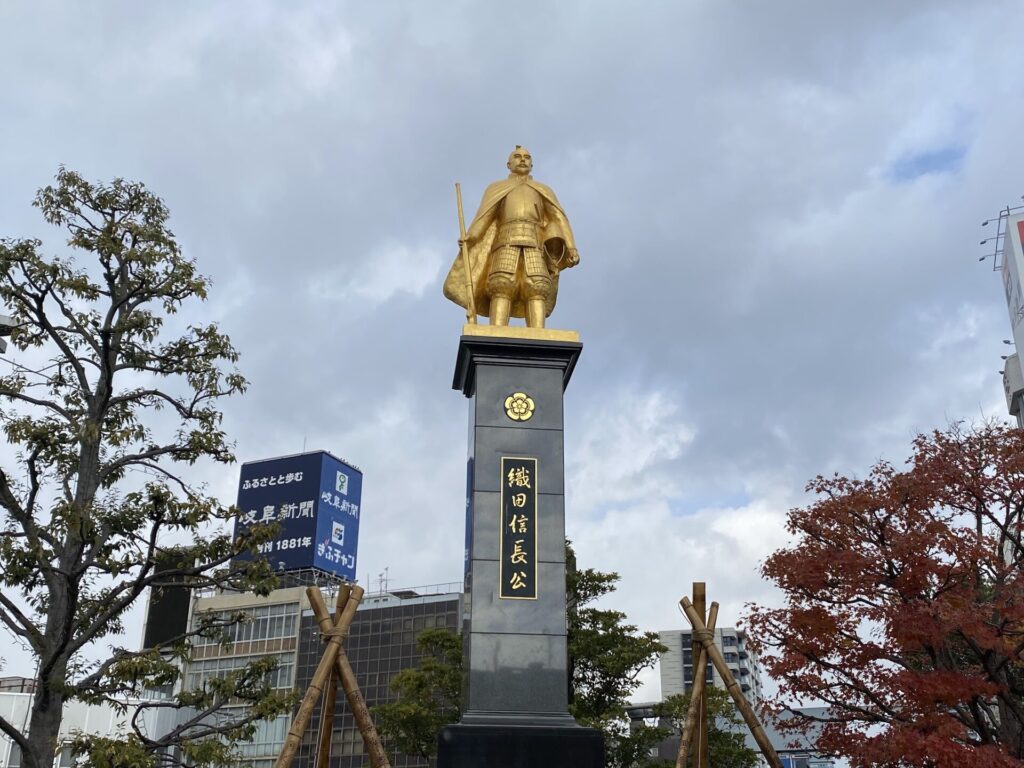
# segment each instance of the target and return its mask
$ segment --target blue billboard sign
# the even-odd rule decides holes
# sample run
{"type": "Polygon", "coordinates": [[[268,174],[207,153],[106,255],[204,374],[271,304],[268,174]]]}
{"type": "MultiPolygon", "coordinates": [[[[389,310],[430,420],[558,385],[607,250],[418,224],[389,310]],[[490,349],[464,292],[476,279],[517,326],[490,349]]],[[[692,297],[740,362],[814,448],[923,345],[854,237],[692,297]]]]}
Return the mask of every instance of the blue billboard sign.
{"type": "MultiPolygon", "coordinates": [[[[237,506],[239,511],[235,524],[235,536],[255,524],[277,523],[280,531],[272,540],[261,545],[258,552],[278,571],[288,571],[317,568],[352,581],[356,580],[356,560],[361,500],[362,475],[360,471],[325,451],[302,454],[246,463],[241,468],[237,506]]],[[[247,552],[238,559],[249,559],[247,552]]]]}

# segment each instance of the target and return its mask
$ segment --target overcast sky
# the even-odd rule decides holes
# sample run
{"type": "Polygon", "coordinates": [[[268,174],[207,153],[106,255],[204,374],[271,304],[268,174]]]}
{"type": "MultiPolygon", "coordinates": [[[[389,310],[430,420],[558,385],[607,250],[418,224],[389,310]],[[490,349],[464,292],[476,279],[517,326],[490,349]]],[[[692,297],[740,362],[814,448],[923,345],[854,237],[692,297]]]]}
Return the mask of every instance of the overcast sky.
{"type": "MultiPolygon", "coordinates": [[[[358,571],[376,581],[387,567],[391,587],[458,581],[462,572],[467,401],[449,387],[464,313],[440,294],[459,236],[452,183],[460,180],[470,210],[517,142],[532,150],[535,178],[554,187],[574,227],[582,263],[564,276],[551,327],[577,329],[585,347],[566,396],[567,529],[581,564],[622,574],[614,604],[645,630],[682,627],[676,603],[696,579],[723,605],[719,625],[734,625],[745,602],[779,600],[758,575],[759,562],[787,540],[783,518],[816,473],[862,473],[879,457],[902,461],[916,432],[1006,413],[999,370],[1010,328],[999,279],[982,256],[980,222],[1024,194],[1020,140],[1024,118],[1020,38],[1024,8],[1019,2],[824,3],[816,2],[526,2],[511,5],[480,2],[344,2],[2,3],[0,14],[0,236],[41,236],[57,247],[62,234],[47,227],[29,203],[62,163],[93,180],[141,180],[170,206],[172,230],[214,283],[210,299],[189,316],[218,320],[239,349],[251,389],[224,409],[240,462],[323,447],[365,471],[358,571]]],[[[200,469],[195,476],[227,503],[234,502],[238,470],[200,469]]],[[[638,697],[659,695],[654,672],[638,697]]],[[[19,674],[13,650],[0,674],[19,674]]]]}

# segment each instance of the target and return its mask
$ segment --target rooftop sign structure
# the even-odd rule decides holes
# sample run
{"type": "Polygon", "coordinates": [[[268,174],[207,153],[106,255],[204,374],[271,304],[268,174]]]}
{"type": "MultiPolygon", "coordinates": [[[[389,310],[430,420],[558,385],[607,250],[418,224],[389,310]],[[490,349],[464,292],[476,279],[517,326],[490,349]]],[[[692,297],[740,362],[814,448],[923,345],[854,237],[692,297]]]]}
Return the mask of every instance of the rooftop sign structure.
{"type": "MultiPolygon", "coordinates": [[[[245,463],[241,469],[237,504],[239,514],[235,522],[235,536],[255,524],[279,524],[278,535],[259,547],[259,552],[275,570],[284,572],[316,568],[350,581],[356,580],[356,562],[361,502],[362,472],[324,450],[245,463]]],[[[250,559],[246,553],[238,559],[250,559]]]]}

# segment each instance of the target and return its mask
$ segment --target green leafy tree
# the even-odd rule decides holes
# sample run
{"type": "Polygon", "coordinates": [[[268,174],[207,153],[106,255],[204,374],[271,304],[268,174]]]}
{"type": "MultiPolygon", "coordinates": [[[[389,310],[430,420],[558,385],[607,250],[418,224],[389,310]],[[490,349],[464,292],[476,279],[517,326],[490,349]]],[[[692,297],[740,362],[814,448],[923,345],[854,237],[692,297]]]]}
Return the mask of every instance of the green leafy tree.
{"type": "MultiPolygon", "coordinates": [[[[183,254],[167,226],[168,208],[141,184],[119,180],[95,185],[62,167],[54,185],[40,189],[34,202],[46,221],[69,233],[67,256],[44,256],[40,240],[0,239],[0,301],[14,321],[8,372],[0,377],[0,422],[9,447],[0,466],[0,626],[30,649],[39,667],[27,733],[0,717],[0,730],[20,747],[26,768],[51,768],[65,702],[76,700],[124,707],[147,686],[172,686],[191,647],[186,634],[158,649],[138,652],[114,647],[107,658],[96,659],[100,641],[123,632],[123,616],[147,590],[186,583],[195,588],[225,586],[267,592],[273,576],[261,562],[231,565],[235,555],[270,537],[265,526],[238,540],[217,532],[232,514],[188,481],[182,470],[199,461],[234,462],[217,407],[219,399],[245,390],[246,381],[233,367],[239,356],[216,325],[173,323],[172,316],[206,296],[209,282],[183,254]]],[[[174,746],[194,765],[213,765],[230,759],[231,741],[252,735],[255,720],[287,711],[292,696],[272,692],[266,678],[273,662],[262,660],[169,701],[147,703],[131,720],[133,728],[123,739],[78,738],[75,747],[95,765],[147,767],[167,760],[174,746]],[[146,732],[145,708],[174,709],[177,724],[165,733],[146,732]],[[224,708],[228,703],[248,703],[247,715],[233,719],[224,708]]],[[[221,634],[224,621],[200,620],[195,633],[221,634]]]]}
{"type": "MultiPolygon", "coordinates": [[[[592,607],[591,603],[614,590],[619,575],[589,569],[577,571],[572,546],[567,542],[568,641],[570,672],[570,711],[581,724],[602,729],[605,735],[607,765],[611,768],[647,765],[650,749],[667,735],[667,730],[643,724],[631,726],[627,710],[629,697],[639,684],[637,678],[643,669],[652,667],[664,649],[654,633],[639,633],[635,626],[625,623],[625,613],[592,607]]],[[[461,707],[462,643],[460,636],[446,630],[428,630],[420,635],[419,644],[425,657],[419,668],[401,671],[390,684],[399,697],[396,701],[373,708],[381,732],[399,752],[428,758],[436,752],[438,732],[444,725],[458,721],[461,707]]]]}
{"type": "Polygon", "coordinates": [[[387,737],[398,752],[427,759],[436,752],[438,732],[447,724],[457,722],[460,716],[462,673],[462,640],[460,636],[446,629],[426,629],[418,635],[417,644],[422,657],[418,667],[403,670],[392,678],[391,687],[398,695],[398,700],[373,707],[378,729],[387,737]]]}
{"type": "MultiPolygon", "coordinates": [[[[708,751],[709,763],[716,768],[755,768],[759,763],[759,753],[746,746],[744,735],[746,728],[736,711],[734,703],[726,691],[712,686],[706,686],[704,698],[708,721],[708,751]]],[[[690,694],[672,696],[657,705],[654,710],[657,716],[672,724],[677,733],[681,733],[690,703],[690,694]]],[[[693,765],[694,753],[691,749],[688,765],[693,765]]]]}
{"type": "Polygon", "coordinates": [[[570,680],[570,712],[581,724],[601,729],[605,736],[606,764],[611,768],[647,765],[650,749],[667,736],[666,730],[641,723],[631,725],[628,713],[629,698],[639,685],[638,676],[645,669],[653,667],[660,655],[667,650],[654,632],[638,632],[636,626],[626,623],[624,612],[594,607],[593,602],[614,591],[619,575],[613,572],[604,573],[593,569],[578,569],[571,543],[566,543],[567,573],[567,613],[570,680]]]}

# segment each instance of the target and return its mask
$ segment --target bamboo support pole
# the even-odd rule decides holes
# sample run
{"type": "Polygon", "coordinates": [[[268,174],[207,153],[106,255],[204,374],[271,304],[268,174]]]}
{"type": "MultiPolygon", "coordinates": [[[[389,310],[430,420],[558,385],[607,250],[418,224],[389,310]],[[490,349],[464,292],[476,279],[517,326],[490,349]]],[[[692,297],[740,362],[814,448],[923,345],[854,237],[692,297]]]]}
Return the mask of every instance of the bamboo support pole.
{"type": "MultiPolygon", "coordinates": [[[[705,669],[707,662],[707,653],[704,646],[700,643],[699,652],[694,658],[691,697],[685,722],[681,734],[680,744],[676,762],[676,768],[685,768],[687,762],[690,743],[696,726],[699,713],[703,710],[706,718],[706,707],[704,707],[704,691],[706,683],[705,669]],[[700,674],[696,673],[699,668],[700,674]]],[[[719,607],[718,602],[712,602],[708,615],[707,630],[713,633],[716,626],[719,607]]]]}
{"type": "Polygon", "coordinates": [[[718,648],[713,644],[713,637],[696,611],[689,599],[684,596],[679,602],[691,624],[694,636],[699,638],[714,665],[718,671],[764,757],[772,768],[784,768],[751,706],[743,694],[718,648]]]}
{"type": "MultiPolygon", "coordinates": [[[[696,744],[694,751],[694,768],[708,768],[709,759],[708,738],[708,725],[705,699],[702,697],[697,700],[697,716],[695,736],[696,744]]],[[[692,599],[694,607],[702,620],[706,622],[706,582],[692,582],[692,599]]],[[[703,647],[694,634],[692,638],[692,660],[696,660],[703,647]]],[[[697,676],[697,668],[695,666],[692,673],[695,680],[697,676]]],[[[705,676],[705,671],[701,666],[700,671],[701,678],[705,676]]]]}
{"type": "MultiPolygon", "coordinates": [[[[336,671],[332,670],[329,685],[322,700],[315,768],[328,768],[329,764],[333,734],[333,724],[338,686],[338,677],[336,671]]],[[[336,603],[335,616],[340,615],[351,594],[351,586],[343,585],[339,590],[336,603]]],[[[320,593],[316,591],[318,598],[320,593]]]]}
{"type": "Polygon", "coordinates": [[[315,768],[328,768],[329,764],[333,731],[333,724],[338,685],[337,671],[332,670],[330,681],[322,700],[315,768]]]}
{"type": "MultiPolygon", "coordinates": [[[[372,768],[390,768],[390,764],[378,733],[373,722],[346,653],[342,647],[335,657],[335,670],[344,691],[355,721],[363,740],[372,768]]],[[[330,630],[330,620],[326,606],[319,594],[313,595],[307,590],[312,609],[322,631],[330,630]]],[[[359,600],[363,594],[359,587],[359,600]]]]}
{"type": "MultiPolygon", "coordinates": [[[[326,648],[293,720],[284,744],[275,764],[275,768],[290,768],[303,736],[309,724],[313,710],[335,666],[337,654],[341,648],[342,638],[347,631],[363,593],[362,587],[354,587],[345,605],[335,618],[326,648]]],[[[318,595],[320,590],[311,587],[318,595]]]]}

